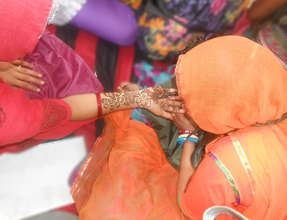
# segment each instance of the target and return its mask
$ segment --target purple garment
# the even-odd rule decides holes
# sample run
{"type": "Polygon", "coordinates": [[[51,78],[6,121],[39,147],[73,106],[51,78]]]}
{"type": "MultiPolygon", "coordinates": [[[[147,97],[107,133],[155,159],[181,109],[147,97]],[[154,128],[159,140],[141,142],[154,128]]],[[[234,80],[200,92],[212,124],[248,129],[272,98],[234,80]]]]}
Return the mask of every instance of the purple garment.
{"type": "Polygon", "coordinates": [[[68,46],[54,35],[47,31],[46,30],[40,39],[36,48],[32,53],[24,57],[24,60],[34,65],[34,70],[44,75],[42,78],[45,82],[44,86],[40,86],[40,93],[26,90],[26,95],[31,98],[36,98],[40,99],[47,98],[54,98],[59,99],[76,94],[91,93],[97,93],[102,91],[103,89],[102,85],[95,75],[83,59],[68,46]]]}
{"type": "Polygon", "coordinates": [[[171,15],[174,19],[183,23],[192,30],[202,31],[209,32],[214,32],[225,31],[221,29],[232,28],[235,22],[239,17],[244,9],[245,0],[159,0],[158,3],[163,11],[171,15]]]}
{"type": "Polygon", "coordinates": [[[135,42],[137,33],[137,25],[134,13],[130,8],[117,0],[87,0],[86,4],[82,8],[72,20],[70,23],[82,29],[90,32],[96,35],[101,38],[119,45],[125,46],[133,44],[135,42]]]}

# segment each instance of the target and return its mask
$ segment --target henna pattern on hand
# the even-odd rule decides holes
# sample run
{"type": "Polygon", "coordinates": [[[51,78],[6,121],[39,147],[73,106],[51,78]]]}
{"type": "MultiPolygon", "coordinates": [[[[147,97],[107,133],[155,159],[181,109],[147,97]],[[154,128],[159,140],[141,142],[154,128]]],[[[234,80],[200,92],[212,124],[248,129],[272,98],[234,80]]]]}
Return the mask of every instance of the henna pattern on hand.
{"type": "Polygon", "coordinates": [[[105,93],[105,98],[102,98],[102,104],[104,109],[107,109],[111,111],[118,109],[119,107],[125,103],[124,97],[124,93],[120,93],[114,92],[116,93],[105,93]]]}
{"type": "Polygon", "coordinates": [[[121,108],[122,107],[126,107],[134,105],[141,108],[146,108],[146,109],[150,108],[153,102],[160,105],[165,111],[167,111],[169,107],[168,103],[165,102],[165,98],[167,98],[170,94],[168,89],[160,87],[161,86],[157,86],[155,87],[147,88],[147,89],[131,91],[120,92],[108,93],[104,93],[105,97],[102,98],[102,102],[103,108],[109,111],[113,111],[121,108]]]}

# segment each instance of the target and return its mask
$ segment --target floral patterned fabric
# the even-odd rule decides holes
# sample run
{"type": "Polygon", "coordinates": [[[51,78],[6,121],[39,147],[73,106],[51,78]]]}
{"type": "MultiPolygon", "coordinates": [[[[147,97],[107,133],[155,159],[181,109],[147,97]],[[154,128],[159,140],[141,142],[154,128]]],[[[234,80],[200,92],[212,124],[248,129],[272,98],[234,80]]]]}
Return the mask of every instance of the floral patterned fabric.
{"type": "Polygon", "coordinates": [[[210,35],[215,33],[219,34],[224,33],[230,33],[235,23],[242,14],[255,0],[161,0],[157,1],[153,0],[148,0],[144,5],[144,1],[140,0],[121,0],[135,9],[138,17],[139,34],[138,40],[138,44],[141,50],[147,54],[149,58],[158,60],[173,59],[179,52],[187,47],[192,47],[204,39],[208,39],[210,35]]]}
{"type": "Polygon", "coordinates": [[[259,31],[257,37],[257,41],[265,47],[269,49],[274,53],[285,68],[286,70],[287,68],[287,7],[283,7],[275,13],[272,19],[264,24],[262,28],[259,31]]]}

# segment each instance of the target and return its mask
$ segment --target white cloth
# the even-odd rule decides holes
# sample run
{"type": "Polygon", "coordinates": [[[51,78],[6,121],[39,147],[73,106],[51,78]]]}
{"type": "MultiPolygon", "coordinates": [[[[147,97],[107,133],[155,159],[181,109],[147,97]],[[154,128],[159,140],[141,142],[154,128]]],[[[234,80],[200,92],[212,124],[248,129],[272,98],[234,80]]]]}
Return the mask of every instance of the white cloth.
{"type": "Polygon", "coordinates": [[[53,24],[62,26],[70,22],[74,16],[78,13],[86,2],[88,0],[53,0],[53,5],[51,10],[50,15],[48,19],[48,24],[53,24]]]}

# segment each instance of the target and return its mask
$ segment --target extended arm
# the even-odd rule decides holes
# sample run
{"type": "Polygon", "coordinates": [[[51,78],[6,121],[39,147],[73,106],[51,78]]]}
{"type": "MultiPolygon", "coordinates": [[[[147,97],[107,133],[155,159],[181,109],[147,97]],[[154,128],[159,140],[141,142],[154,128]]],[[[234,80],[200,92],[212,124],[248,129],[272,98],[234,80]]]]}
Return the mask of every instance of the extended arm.
{"type": "MultiPolygon", "coordinates": [[[[102,93],[100,94],[102,110],[103,115],[110,113],[114,111],[135,108],[143,108],[148,110],[160,116],[170,119],[172,119],[172,116],[170,112],[184,112],[181,108],[182,103],[177,96],[168,97],[177,91],[174,89],[167,89],[160,87],[153,87],[142,90],[126,91],[106,93],[102,93]]],[[[68,97],[63,99],[71,107],[72,115],[71,120],[85,120],[94,118],[98,116],[98,102],[96,94],[81,94],[68,97]]]]}

